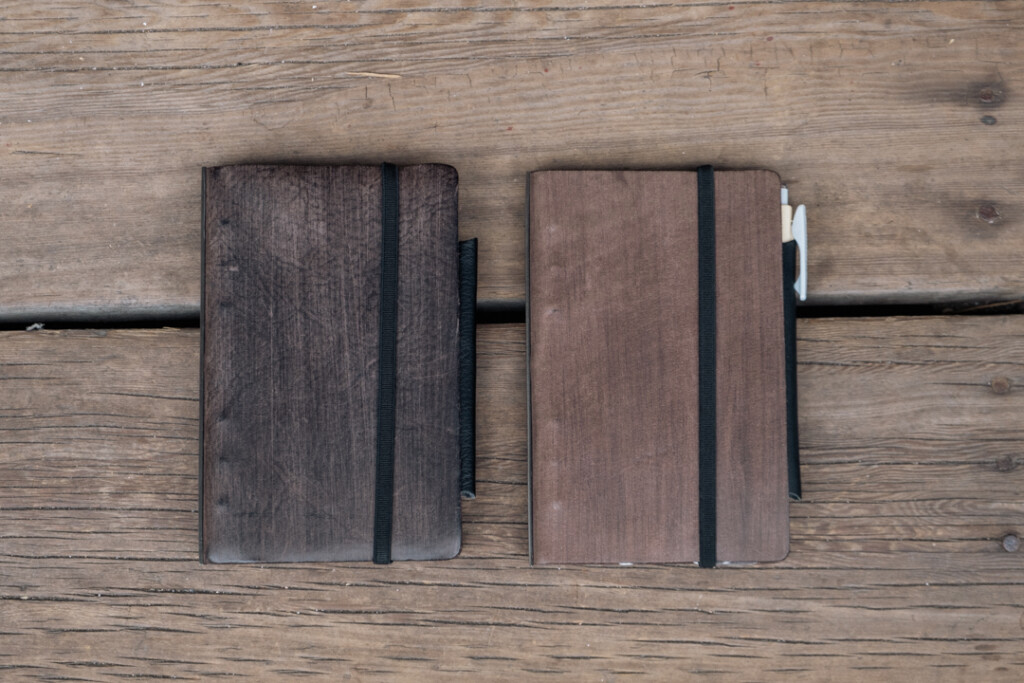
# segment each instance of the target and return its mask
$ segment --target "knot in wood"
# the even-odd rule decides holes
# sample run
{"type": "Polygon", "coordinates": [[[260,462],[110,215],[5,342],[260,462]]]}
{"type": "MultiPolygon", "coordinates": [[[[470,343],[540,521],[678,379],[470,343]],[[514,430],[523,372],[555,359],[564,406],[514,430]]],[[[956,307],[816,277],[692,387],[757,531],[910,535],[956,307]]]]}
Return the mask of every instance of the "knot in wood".
{"type": "Polygon", "coordinates": [[[993,392],[998,395],[1005,395],[1011,392],[1012,384],[1008,377],[999,376],[994,378],[990,382],[990,387],[993,392]]]}
{"type": "Polygon", "coordinates": [[[1015,459],[1008,455],[1000,457],[996,462],[996,470],[1000,472],[1009,472],[1014,470],[1017,466],[1015,459]]]}

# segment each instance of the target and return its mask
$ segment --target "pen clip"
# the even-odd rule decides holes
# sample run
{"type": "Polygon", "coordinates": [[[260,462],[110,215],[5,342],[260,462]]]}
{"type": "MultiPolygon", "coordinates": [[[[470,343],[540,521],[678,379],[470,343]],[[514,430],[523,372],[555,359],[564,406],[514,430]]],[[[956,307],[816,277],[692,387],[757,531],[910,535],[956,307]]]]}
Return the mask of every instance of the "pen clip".
{"type": "Polygon", "coordinates": [[[807,297],[807,233],[806,206],[801,204],[797,206],[793,216],[792,229],[793,238],[797,242],[799,254],[799,275],[794,283],[794,289],[798,294],[801,301],[805,301],[807,297]]]}
{"type": "Polygon", "coordinates": [[[794,288],[801,301],[805,301],[807,294],[807,234],[806,209],[804,205],[797,206],[795,212],[789,204],[788,190],[784,185],[781,189],[782,217],[782,242],[796,241],[799,253],[799,275],[794,282],[794,288]]]}

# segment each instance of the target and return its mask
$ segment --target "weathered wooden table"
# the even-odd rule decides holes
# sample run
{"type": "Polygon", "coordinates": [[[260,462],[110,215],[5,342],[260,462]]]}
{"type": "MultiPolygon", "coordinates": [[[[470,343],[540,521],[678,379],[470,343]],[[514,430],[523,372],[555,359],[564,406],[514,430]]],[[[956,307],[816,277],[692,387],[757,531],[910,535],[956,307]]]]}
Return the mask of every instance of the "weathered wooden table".
{"type": "Polygon", "coordinates": [[[612,681],[643,673],[674,681],[698,672],[728,680],[1021,680],[1024,676],[1024,463],[1024,267],[1024,2],[861,2],[495,3],[310,0],[298,2],[19,3],[9,0],[0,13],[0,271],[0,340],[0,678],[5,680],[320,676],[326,680],[569,677],[612,681]],[[558,167],[766,167],[778,170],[811,217],[811,298],[798,327],[805,500],[792,506],[792,554],[778,565],[708,571],[683,566],[530,568],[527,561],[524,327],[518,323],[485,325],[479,332],[479,498],[464,505],[464,553],[450,563],[199,566],[197,559],[197,437],[200,166],[245,162],[377,162],[448,162],[460,170],[462,236],[481,238],[481,313],[516,309],[523,296],[524,179],[528,170],[558,167]]]}

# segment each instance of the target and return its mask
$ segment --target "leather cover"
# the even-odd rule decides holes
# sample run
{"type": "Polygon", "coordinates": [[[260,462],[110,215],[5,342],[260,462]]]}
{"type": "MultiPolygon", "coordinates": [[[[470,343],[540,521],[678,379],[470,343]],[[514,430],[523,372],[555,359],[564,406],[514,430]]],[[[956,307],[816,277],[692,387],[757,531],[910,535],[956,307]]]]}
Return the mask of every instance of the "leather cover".
{"type": "MultiPolygon", "coordinates": [[[[698,501],[698,175],[692,171],[543,171],[529,178],[528,277],[531,556],[534,563],[696,562],[699,558],[698,501]]],[[[788,553],[787,422],[781,223],[779,177],[768,171],[719,171],[714,174],[716,329],[716,543],[718,564],[780,560],[788,553]]]]}
{"type": "MultiPolygon", "coordinates": [[[[371,559],[373,549],[382,203],[381,166],[262,166],[204,168],[203,292],[202,296],[201,559],[212,562],[267,562],[371,559]]],[[[447,165],[418,165],[398,170],[399,234],[392,559],[439,559],[455,556],[460,550],[460,514],[459,297],[459,251],[457,243],[457,173],[447,165]]]]}

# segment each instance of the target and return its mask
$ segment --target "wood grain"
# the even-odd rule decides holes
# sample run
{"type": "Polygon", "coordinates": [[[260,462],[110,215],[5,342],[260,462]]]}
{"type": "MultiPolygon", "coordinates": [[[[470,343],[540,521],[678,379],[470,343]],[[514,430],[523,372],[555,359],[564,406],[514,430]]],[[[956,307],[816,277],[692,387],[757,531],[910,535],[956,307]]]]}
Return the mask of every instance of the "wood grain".
{"type": "Polygon", "coordinates": [[[550,171],[530,175],[529,279],[530,331],[530,463],[532,560],[538,564],[646,562],[694,562],[698,557],[698,482],[697,185],[696,173],[550,171]]]}
{"type": "MultiPolygon", "coordinates": [[[[695,172],[550,171],[531,174],[529,244],[532,558],[537,563],[695,562],[700,558],[698,486],[700,466],[698,351],[698,180],[695,172]]],[[[787,451],[784,342],[778,176],[768,171],[716,171],[714,187],[716,391],[717,461],[716,541],[718,562],[777,561],[788,552],[787,451]]]]}
{"type": "Polygon", "coordinates": [[[789,183],[794,201],[808,204],[811,228],[810,297],[816,304],[920,302],[1024,298],[1024,278],[1016,257],[1022,252],[1024,91],[1024,15],[1018,2],[603,2],[569,6],[548,0],[479,7],[456,2],[411,0],[396,8],[382,2],[157,2],[141,6],[73,1],[56,6],[11,2],[0,19],[3,86],[0,96],[0,237],[0,319],[9,320],[197,315],[199,296],[199,167],[251,162],[335,163],[446,162],[460,171],[462,237],[480,236],[481,300],[524,297],[523,198],[526,172],[547,168],[667,168],[712,163],[719,167],[775,169],[789,183]]]}
{"type": "Polygon", "coordinates": [[[778,283],[782,280],[782,248],[779,224],[780,179],[774,173],[762,171],[715,172],[716,335],[717,397],[716,477],[717,555],[719,561],[777,561],[789,552],[788,501],[786,371],[784,306],[778,283]]]}
{"type": "Polygon", "coordinates": [[[805,502],[792,505],[792,553],[782,564],[708,571],[651,565],[628,568],[529,568],[526,553],[524,333],[522,326],[485,327],[480,331],[479,498],[466,503],[464,548],[461,557],[444,563],[402,563],[383,568],[357,564],[199,566],[195,549],[198,338],[197,330],[22,332],[0,334],[0,671],[5,679],[118,680],[127,676],[205,679],[217,675],[365,680],[562,678],[618,681],[638,672],[666,681],[701,672],[710,680],[863,681],[866,677],[912,681],[1019,681],[1024,663],[1024,553],[1003,550],[1003,537],[1023,534],[1021,415],[1024,404],[1024,319],[1009,317],[799,321],[805,502]]]}
{"type": "MultiPolygon", "coordinates": [[[[203,554],[212,562],[370,560],[374,555],[381,281],[382,174],[380,166],[238,166],[205,169],[205,272],[203,320],[203,554]]],[[[457,175],[450,166],[422,165],[398,168],[397,318],[392,557],[399,560],[448,558],[458,554],[460,539],[458,417],[457,175]]]]}

